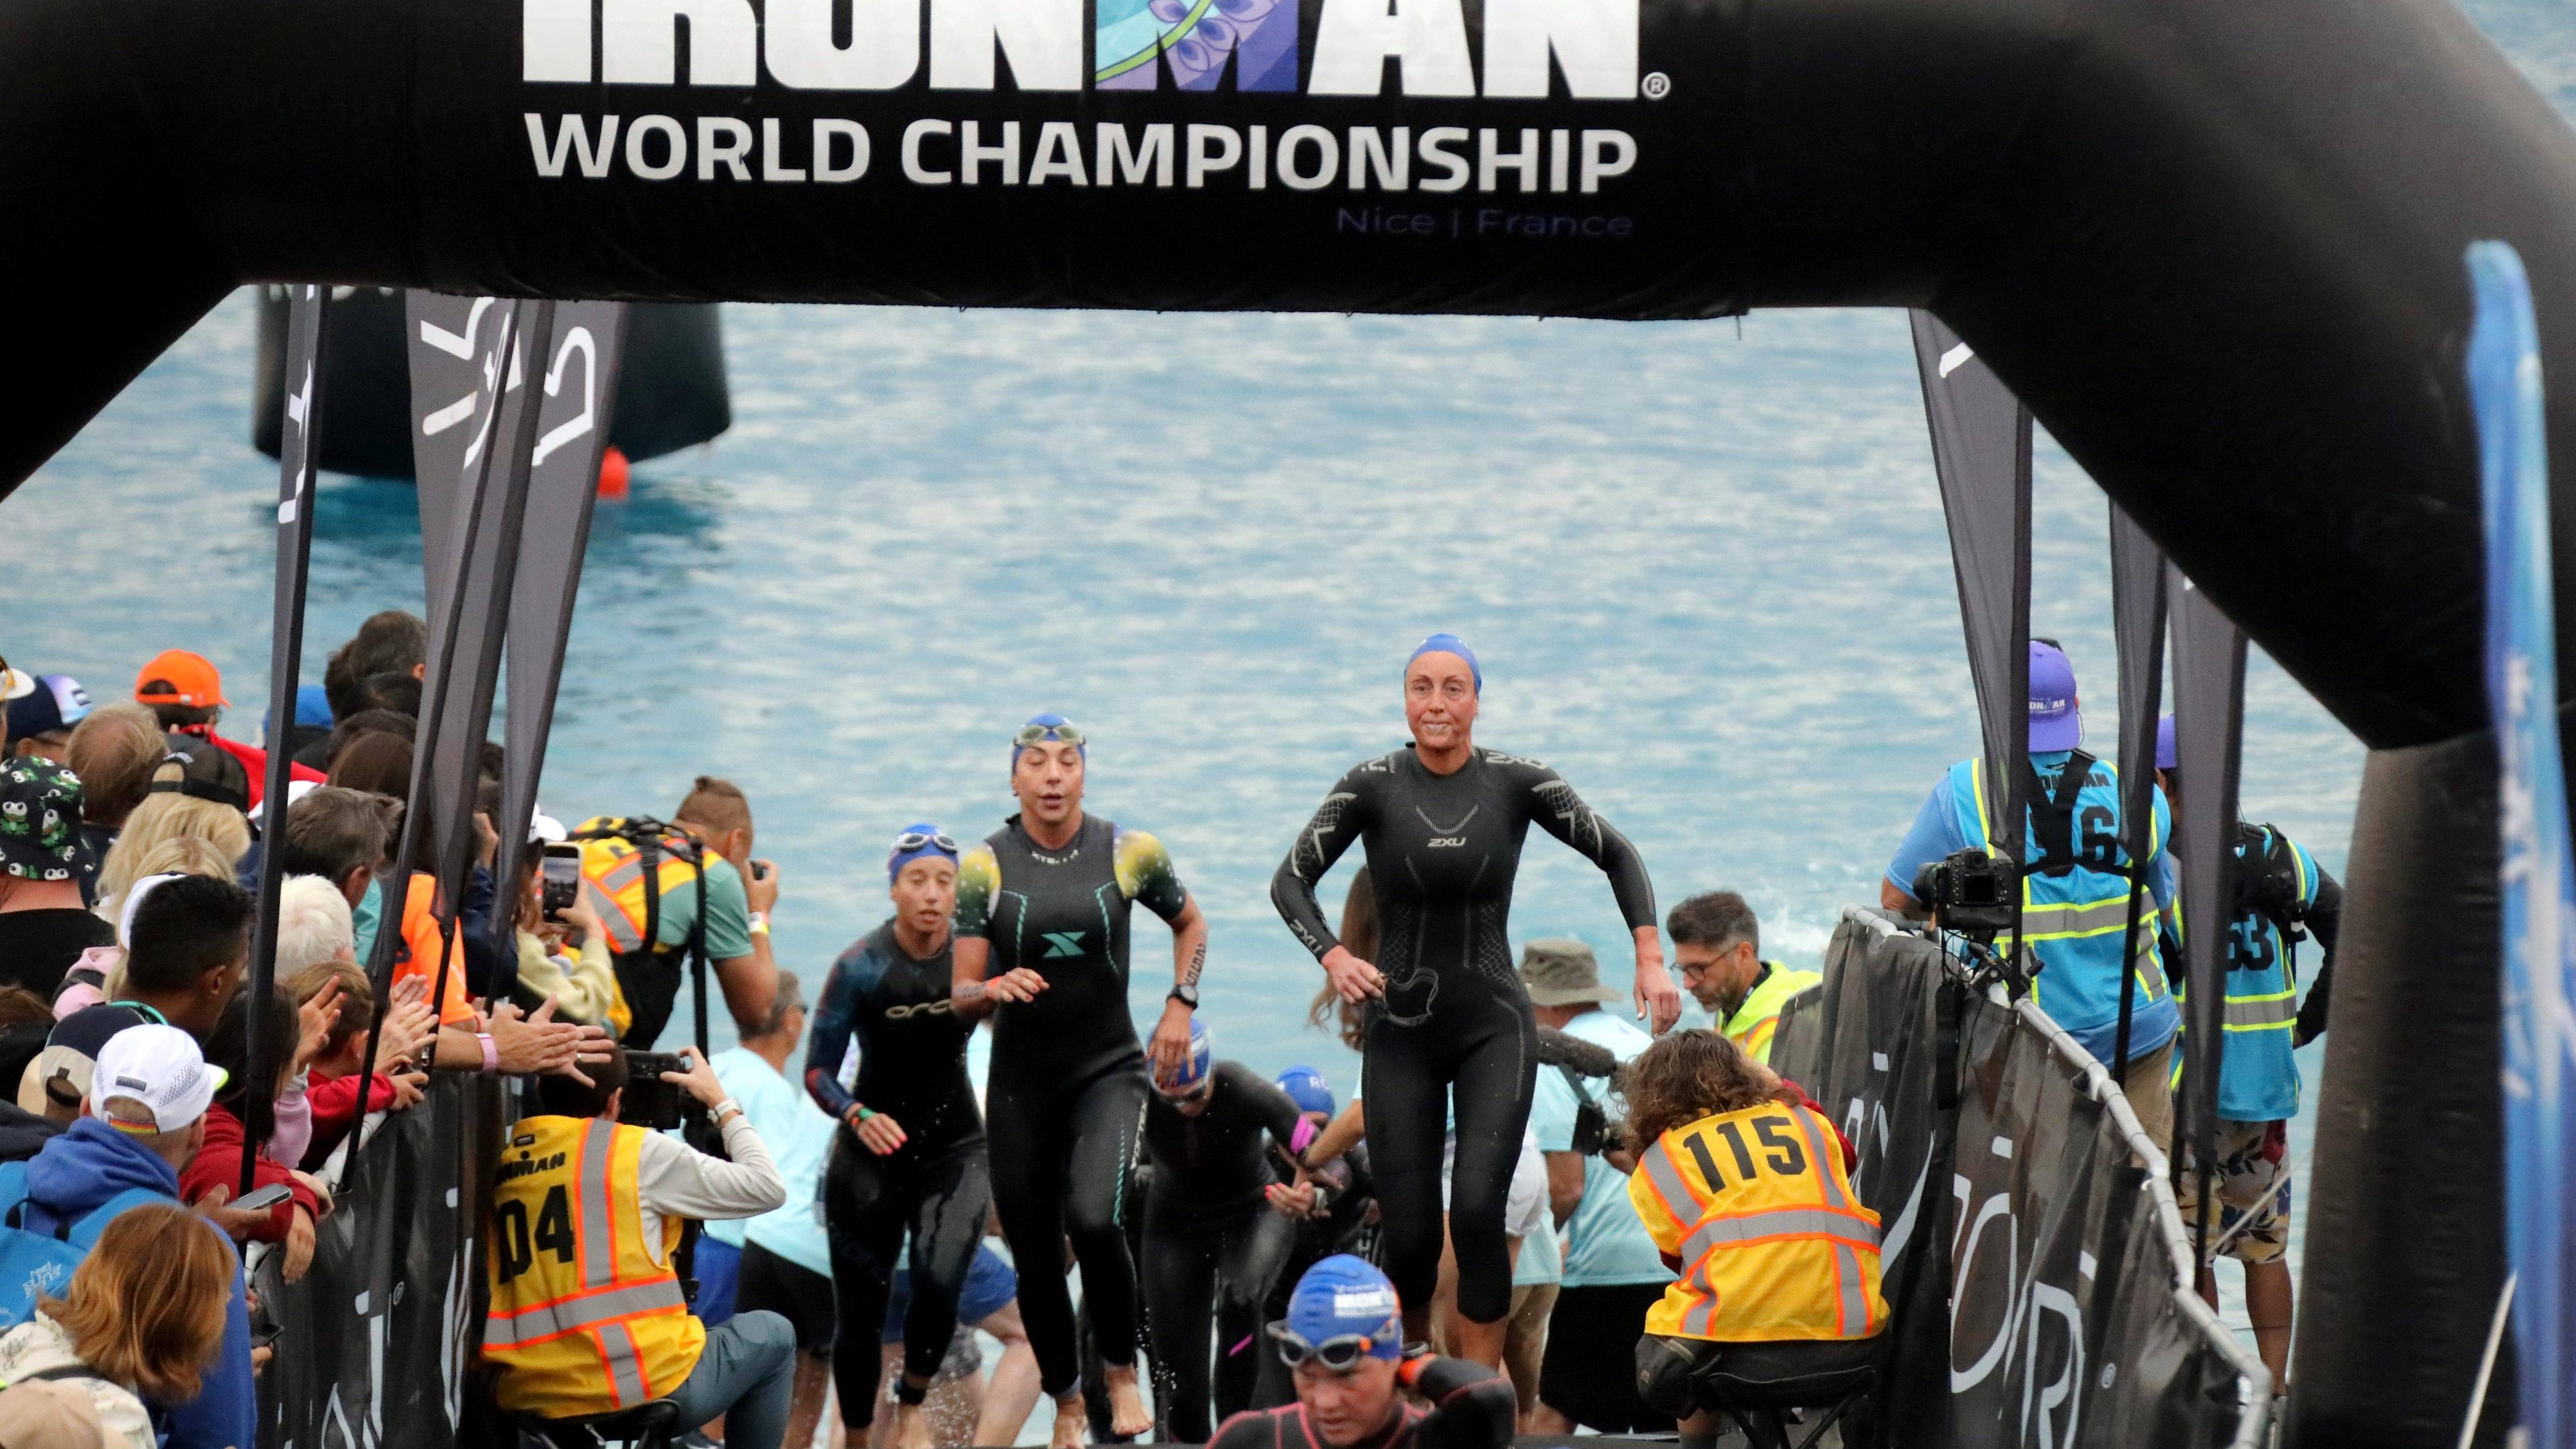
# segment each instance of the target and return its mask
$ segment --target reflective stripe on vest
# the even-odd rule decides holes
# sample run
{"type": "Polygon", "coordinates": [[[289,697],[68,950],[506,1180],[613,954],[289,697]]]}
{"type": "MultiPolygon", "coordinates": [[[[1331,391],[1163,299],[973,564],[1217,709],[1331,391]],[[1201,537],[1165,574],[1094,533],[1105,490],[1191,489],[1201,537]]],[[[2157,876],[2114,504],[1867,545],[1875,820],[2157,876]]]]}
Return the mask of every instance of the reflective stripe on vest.
{"type": "Polygon", "coordinates": [[[1851,1191],[1838,1142],[1815,1112],[1768,1103],[1699,1120],[1666,1133],[1644,1153],[1629,1188],[1632,1202],[1659,1242],[1677,1242],[1682,1274],[1648,1316],[1647,1331],[1730,1341],[1866,1338],[1884,1329],[1888,1312],[1879,1285],[1879,1220],[1851,1191]]]}
{"type": "Polygon", "coordinates": [[[682,1225],[664,1218],[658,1243],[647,1239],[637,1185],[646,1131],[599,1119],[539,1116],[514,1123],[495,1184],[486,1253],[490,1303],[482,1340],[483,1356],[502,1369],[494,1392],[505,1410],[559,1417],[625,1408],[674,1391],[695,1366],[704,1344],[704,1326],[690,1314],[669,1254],[682,1225]]]}
{"type": "MultiPolygon", "coordinates": [[[[688,847],[678,836],[665,836],[658,842],[656,882],[647,886],[642,852],[630,841],[618,838],[580,839],[583,894],[600,921],[612,951],[623,955],[662,943],[644,941],[649,920],[646,890],[655,887],[665,899],[677,892],[695,892],[698,867],[677,852],[688,847]]],[[[584,822],[580,829],[587,830],[604,824],[606,818],[584,822]]]]}
{"type": "MultiPolygon", "coordinates": [[[[2129,918],[2131,896],[2140,895],[2130,955],[2141,1006],[2169,995],[2171,983],[2163,966],[2155,928],[2158,914],[2149,885],[2083,866],[2059,877],[2029,876],[2023,879],[2021,938],[2045,964],[2054,953],[2074,952],[2076,962],[2108,962],[2099,979],[2108,983],[2103,999],[2117,1003],[2118,969],[2111,952],[2129,918]],[[2049,898],[2057,891],[2082,896],[2068,901],[2049,898]]],[[[2035,978],[2034,997],[2064,1023],[2081,1018],[2095,1002],[2062,962],[2056,975],[2035,978]]],[[[1971,844],[1991,850],[1993,838],[1981,758],[1965,762],[1975,824],[1971,844]]],[[[2120,806],[2117,769],[2098,760],[2090,768],[2109,778],[2108,786],[2089,784],[2084,788],[2098,797],[2107,792],[2114,810],[2120,806]]],[[[2163,849],[2162,831],[2151,819],[2148,860],[2163,849]]],[[[2118,854],[2122,865],[2130,863],[2124,840],[2118,854]]]]}

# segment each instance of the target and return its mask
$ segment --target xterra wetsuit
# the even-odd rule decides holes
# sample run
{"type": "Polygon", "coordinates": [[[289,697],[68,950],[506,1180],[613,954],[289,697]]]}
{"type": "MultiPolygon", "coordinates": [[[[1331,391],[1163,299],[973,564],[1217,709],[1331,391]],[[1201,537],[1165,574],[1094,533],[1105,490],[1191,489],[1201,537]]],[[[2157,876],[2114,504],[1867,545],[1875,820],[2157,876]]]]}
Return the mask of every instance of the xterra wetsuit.
{"type": "Polygon", "coordinates": [[[1216,1062],[1205,1110],[1192,1117],[1158,1094],[1148,1102],[1144,1141],[1152,1171],[1146,1195],[1144,1285],[1163,1441],[1204,1443],[1210,1430],[1209,1323],[1217,1325],[1215,1401],[1219,1416],[1250,1407],[1260,1359],[1266,1355],[1261,1321],[1264,1303],[1295,1242],[1296,1224],[1269,1208],[1264,1189],[1276,1182],[1268,1146],[1289,1144],[1300,1118],[1295,1102],[1271,1082],[1236,1061],[1216,1062]]]}
{"type": "MultiPolygon", "coordinates": [[[[985,1228],[991,1198],[983,1127],[964,1061],[970,1027],[952,1012],[950,950],[946,943],[930,958],[912,958],[902,949],[890,920],[847,950],[832,966],[809,1036],[805,1081],[818,1106],[844,1123],[834,1140],[822,1192],[839,1324],[833,1367],[845,1425],[864,1429],[874,1409],[880,1370],[879,1335],[898,1254],[910,1234],[911,1301],[904,1326],[905,1372],[928,1382],[947,1353],[955,1325],[959,1294],[985,1228]],[[895,1152],[881,1156],[864,1146],[846,1120],[853,1102],[892,1117],[907,1139],[895,1152]],[[861,1053],[855,1089],[844,1091],[837,1077],[854,1033],[861,1053]]],[[[907,1385],[897,1387],[907,1403],[921,1400],[907,1385]]]]}
{"type": "Polygon", "coordinates": [[[1429,1304],[1434,1289],[1442,1242],[1441,1167],[1453,1085],[1457,1141],[1448,1226],[1459,1264],[1459,1312],[1477,1322],[1496,1322],[1508,1312],[1511,1270],[1504,1222],[1510,1184],[1530,1107],[1535,1070],[1533,1017],[1507,935],[1511,892],[1526,828],[1533,821],[1608,873],[1622,917],[1632,930],[1656,922],[1652,887],[1637,849],[1543,764],[1480,748],[1452,775],[1434,775],[1408,747],[1355,767],[1334,787],[1273,877],[1272,900],[1295,934],[1319,960],[1338,944],[1317,902],[1315,886],[1353,840],[1363,841],[1382,928],[1376,967],[1386,976],[1385,994],[1367,1012],[1363,1075],[1368,1139],[1385,1226],[1385,1268],[1408,1308],[1429,1304]]]}
{"type": "Polygon", "coordinates": [[[1087,815],[1072,842],[1059,850],[1041,849],[1013,815],[1004,828],[961,858],[955,934],[985,937],[991,944],[988,979],[1026,966],[1050,983],[1034,1001],[999,1005],[988,1086],[994,1201],[1021,1272],[1021,1310],[1047,1393],[1061,1397],[1079,1382],[1076,1330],[1070,1298],[1056,1264],[1069,1237],[1082,1272],[1085,1303],[1096,1324],[1102,1356],[1114,1368],[1133,1364],[1137,1334],[1135,1271],[1122,1225],[1121,1204],[1149,1089],[1145,1061],[1127,1001],[1130,904],[1139,902],[1169,923],[1183,914],[1188,898],[1162,845],[1153,836],[1087,815]]]}

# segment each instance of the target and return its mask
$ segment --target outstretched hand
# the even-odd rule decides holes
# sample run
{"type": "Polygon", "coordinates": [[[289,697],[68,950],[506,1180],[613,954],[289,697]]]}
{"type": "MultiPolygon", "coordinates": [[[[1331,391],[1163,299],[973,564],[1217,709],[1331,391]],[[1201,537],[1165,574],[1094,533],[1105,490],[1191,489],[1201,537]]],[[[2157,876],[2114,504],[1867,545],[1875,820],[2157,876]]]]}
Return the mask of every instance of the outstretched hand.
{"type": "Polygon", "coordinates": [[[1640,927],[1636,933],[1635,979],[1633,998],[1640,1022],[1648,1022],[1651,1034],[1661,1036],[1677,1022],[1681,1013],[1681,996],[1664,964],[1660,939],[1653,926],[1640,927]]]}

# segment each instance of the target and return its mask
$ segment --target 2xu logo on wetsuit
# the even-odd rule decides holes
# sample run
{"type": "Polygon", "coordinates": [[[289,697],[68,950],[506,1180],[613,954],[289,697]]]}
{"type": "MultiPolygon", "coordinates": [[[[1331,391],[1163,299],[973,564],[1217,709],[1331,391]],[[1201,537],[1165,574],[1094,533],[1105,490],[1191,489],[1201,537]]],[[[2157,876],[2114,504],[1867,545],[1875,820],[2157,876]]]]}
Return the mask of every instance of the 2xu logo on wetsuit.
{"type": "MultiPolygon", "coordinates": [[[[1639,74],[1639,0],[1484,0],[1480,30],[1471,32],[1462,0],[779,0],[667,0],[522,0],[522,81],[533,84],[722,88],[775,87],[816,92],[995,91],[1001,58],[1018,93],[1169,90],[1258,94],[1421,98],[1548,99],[1554,81],[1573,101],[1661,100],[1673,87],[1664,73],[1639,74]],[[1316,7],[1312,56],[1303,54],[1302,11],[1316,7]],[[685,77],[676,38],[684,16],[689,40],[685,77]]],[[[1595,193],[1638,162],[1636,137],[1614,127],[1147,124],[954,120],[926,116],[894,128],[902,177],[915,185],[1272,187],[1301,191],[1595,193]]],[[[853,182],[869,174],[879,137],[857,119],[746,117],[725,97],[718,115],[525,114],[533,161],[539,176],[601,178],[619,171],[646,180],[853,182]]]]}

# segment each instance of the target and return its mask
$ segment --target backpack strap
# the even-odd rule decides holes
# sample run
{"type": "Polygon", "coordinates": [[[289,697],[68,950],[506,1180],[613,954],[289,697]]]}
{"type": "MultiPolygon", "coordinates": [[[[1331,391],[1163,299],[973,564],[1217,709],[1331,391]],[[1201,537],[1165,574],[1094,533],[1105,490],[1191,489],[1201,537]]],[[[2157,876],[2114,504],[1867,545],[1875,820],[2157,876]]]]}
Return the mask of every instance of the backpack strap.
{"type": "Polygon", "coordinates": [[[2023,766],[2028,794],[2029,825],[2032,842],[2037,848],[2033,859],[2022,867],[2022,875],[2045,874],[2053,876],[2068,874],[2078,866],[2074,837],[2075,807],[2096,759],[2079,749],[2072,751],[2052,790],[2025,756],[2023,766]]]}
{"type": "Polygon", "coordinates": [[[22,1160],[0,1163],[0,1225],[12,1229],[19,1228],[27,1198],[26,1163],[22,1160]]]}
{"type": "Polygon", "coordinates": [[[7,1381],[10,1385],[38,1381],[56,1381],[84,1379],[113,1384],[115,1381],[86,1364],[77,1362],[48,1369],[22,1373],[7,1381]]]}

